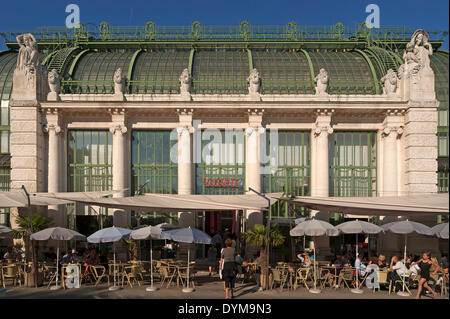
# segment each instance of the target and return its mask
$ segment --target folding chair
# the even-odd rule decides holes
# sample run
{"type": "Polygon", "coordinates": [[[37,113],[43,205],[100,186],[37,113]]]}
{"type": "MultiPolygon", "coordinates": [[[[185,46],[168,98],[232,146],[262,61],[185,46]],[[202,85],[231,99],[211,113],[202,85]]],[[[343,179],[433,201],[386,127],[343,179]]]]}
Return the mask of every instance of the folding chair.
{"type": "Polygon", "coordinates": [[[122,288],[126,277],[127,282],[131,287],[132,289],[133,285],[133,282],[137,283],[140,287],[141,285],[139,279],[143,280],[143,278],[138,265],[133,265],[129,266],[125,266],[123,270],[122,283],[122,288]]]}
{"type": "Polygon", "coordinates": [[[276,282],[277,283],[278,283],[280,288],[280,292],[282,292],[283,288],[286,283],[287,275],[285,271],[284,271],[280,268],[275,268],[273,269],[272,270],[272,279],[271,288],[272,290],[276,282]]]}
{"type": "Polygon", "coordinates": [[[349,281],[354,288],[354,277],[355,269],[350,267],[351,268],[343,268],[340,273],[339,276],[338,283],[338,287],[341,287],[342,283],[343,284],[348,287],[347,288],[351,289],[348,283],[349,281]]]}
{"type": "Polygon", "coordinates": [[[294,290],[296,290],[298,286],[299,282],[300,284],[304,284],[307,289],[309,290],[309,288],[307,284],[308,276],[309,278],[310,268],[298,268],[296,272],[296,276],[294,284],[294,290]]]}
{"type": "Polygon", "coordinates": [[[332,277],[329,269],[319,268],[319,275],[318,279],[320,287],[323,289],[327,283],[331,288],[332,284],[332,277]]]}
{"type": "Polygon", "coordinates": [[[21,286],[21,282],[19,274],[19,266],[15,264],[10,264],[8,265],[0,267],[2,268],[2,280],[3,288],[5,288],[6,279],[7,280],[9,279],[13,280],[13,284],[16,285],[18,281],[20,287],[21,286]]]}
{"type": "Polygon", "coordinates": [[[176,267],[175,269],[167,265],[162,265],[160,268],[160,275],[162,279],[161,282],[161,287],[163,287],[163,286],[167,279],[168,282],[167,287],[168,288],[169,287],[173,280],[176,274],[176,267]]]}
{"type": "Polygon", "coordinates": [[[376,271],[377,275],[378,287],[374,286],[373,288],[373,292],[374,294],[377,288],[378,288],[378,291],[380,291],[381,285],[387,285],[389,284],[387,280],[388,271],[376,271]]]}
{"type": "Polygon", "coordinates": [[[103,278],[106,278],[109,282],[107,274],[106,269],[104,266],[98,265],[91,265],[91,271],[95,280],[95,286],[96,286],[100,283],[103,278]]]}
{"type": "MultiPolygon", "coordinates": [[[[187,271],[188,267],[179,267],[178,270],[178,276],[182,287],[187,281],[188,276],[187,271]]],[[[192,288],[196,289],[195,288],[195,274],[196,272],[193,265],[189,266],[189,284],[192,284],[192,288]]]]}

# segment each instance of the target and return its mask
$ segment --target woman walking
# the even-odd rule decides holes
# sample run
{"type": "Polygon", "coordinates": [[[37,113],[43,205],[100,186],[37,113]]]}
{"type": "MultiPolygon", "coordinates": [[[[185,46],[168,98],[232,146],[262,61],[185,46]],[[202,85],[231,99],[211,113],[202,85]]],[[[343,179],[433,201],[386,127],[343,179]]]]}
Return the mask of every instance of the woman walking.
{"type": "Polygon", "coordinates": [[[208,260],[209,272],[209,276],[214,275],[217,262],[217,250],[214,243],[212,243],[208,251],[208,260]]]}
{"type": "Polygon", "coordinates": [[[440,270],[441,270],[440,266],[435,262],[431,260],[431,253],[429,252],[425,252],[422,258],[417,262],[411,264],[411,267],[417,264],[420,269],[420,275],[421,277],[419,281],[418,287],[418,291],[415,299],[419,299],[422,291],[424,287],[433,294],[434,299],[437,295],[431,288],[428,284],[428,282],[430,279],[430,270],[431,266],[435,266],[435,271],[434,269],[433,275],[435,275],[439,269],[440,270]]]}
{"type": "Polygon", "coordinates": [[[232,246],[232,242],[231,239],[226,239],[225,244],[226,248],[222,250],[221,255],[220,263],[220,267],[222,270],[222,276],[224,280],[225,284],[225,292],[226,294],[225,299],[233,298],[233,292],[236,274],[235,257],[235,250],[232,246]]]}

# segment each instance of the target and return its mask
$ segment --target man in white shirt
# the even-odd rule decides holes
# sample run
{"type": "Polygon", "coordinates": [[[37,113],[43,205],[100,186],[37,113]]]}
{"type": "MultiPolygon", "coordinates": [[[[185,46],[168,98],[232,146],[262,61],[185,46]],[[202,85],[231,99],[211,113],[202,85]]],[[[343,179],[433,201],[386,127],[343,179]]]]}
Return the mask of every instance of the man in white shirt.
{"type": "Polygon", "coordinates": [[[359,269],[359,273],[362,277],[363,276],[366,274],[365,268],[366,270],[366,264],[365,266],[362,262],[363,255],[361,254],[359,254],[358,257],[355,262],[355,267],[358,271],[359,269]]]}
{"type": "MultiPolygon", "coordinates": [[[[402,280],[401,278],[402,274],[404,276],[409,276],[408,270],[404,263],[403,262],[399,260],[398,256],[392,256],[391,261],[389,269],[391,270],[395,270],[388,273],[387,281],[389,282],[393,282],[402,280]]],[[[401,287],[397,287],[398,290],[401,287]]]]}

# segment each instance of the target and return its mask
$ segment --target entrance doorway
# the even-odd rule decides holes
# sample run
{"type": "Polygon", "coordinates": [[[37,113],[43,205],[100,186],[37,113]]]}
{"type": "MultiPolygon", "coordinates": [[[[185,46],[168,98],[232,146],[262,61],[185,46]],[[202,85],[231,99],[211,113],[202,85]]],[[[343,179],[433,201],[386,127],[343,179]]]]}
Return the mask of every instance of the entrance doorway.
{"type": "Polygon", "coordinates": [[[224,232],[228,228],[231,233],[236,233],[238,228],[237,221],[237,211],[216,211],[214,212],[207,212],[205,216],[205,232],[212,236],[218,231],[224,232]]]}

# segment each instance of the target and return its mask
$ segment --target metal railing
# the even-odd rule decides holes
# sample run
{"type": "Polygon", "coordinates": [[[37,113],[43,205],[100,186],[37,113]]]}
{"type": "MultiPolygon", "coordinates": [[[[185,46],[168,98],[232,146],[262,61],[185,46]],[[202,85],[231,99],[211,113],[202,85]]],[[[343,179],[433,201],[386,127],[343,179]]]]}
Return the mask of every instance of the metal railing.
{"type": "MultiPolygon", "coordinates": [[[[347,40],[367,39],[393,41],[391,40],[409,40],[415,30],[405,26],[383,26],[379,28],[367,28],[364,23],[345,26],[341,22],[327,26],[301,26],[294,22],[290,22],[286,25],[272,26],[254,26],[245,21],[233,26],[208,26],[196,21],[189,26],[160,26],[148,21],[144,26],[111,26],[104,21],[100,25],[86,24],[80,24],[79,28],[70,28],[56,26],[42,27],[32,31],[13,31],[0,33],[6,42],[15,42],[17,35],[25,33],[33,33],[37,40],[60,42],[68,41],[86,41],[99,40],[103,41],[132,40],[347,40]]],[[[443,41],[448,34],[448,30],[427,30],[431,41],[443,41]]]]}

